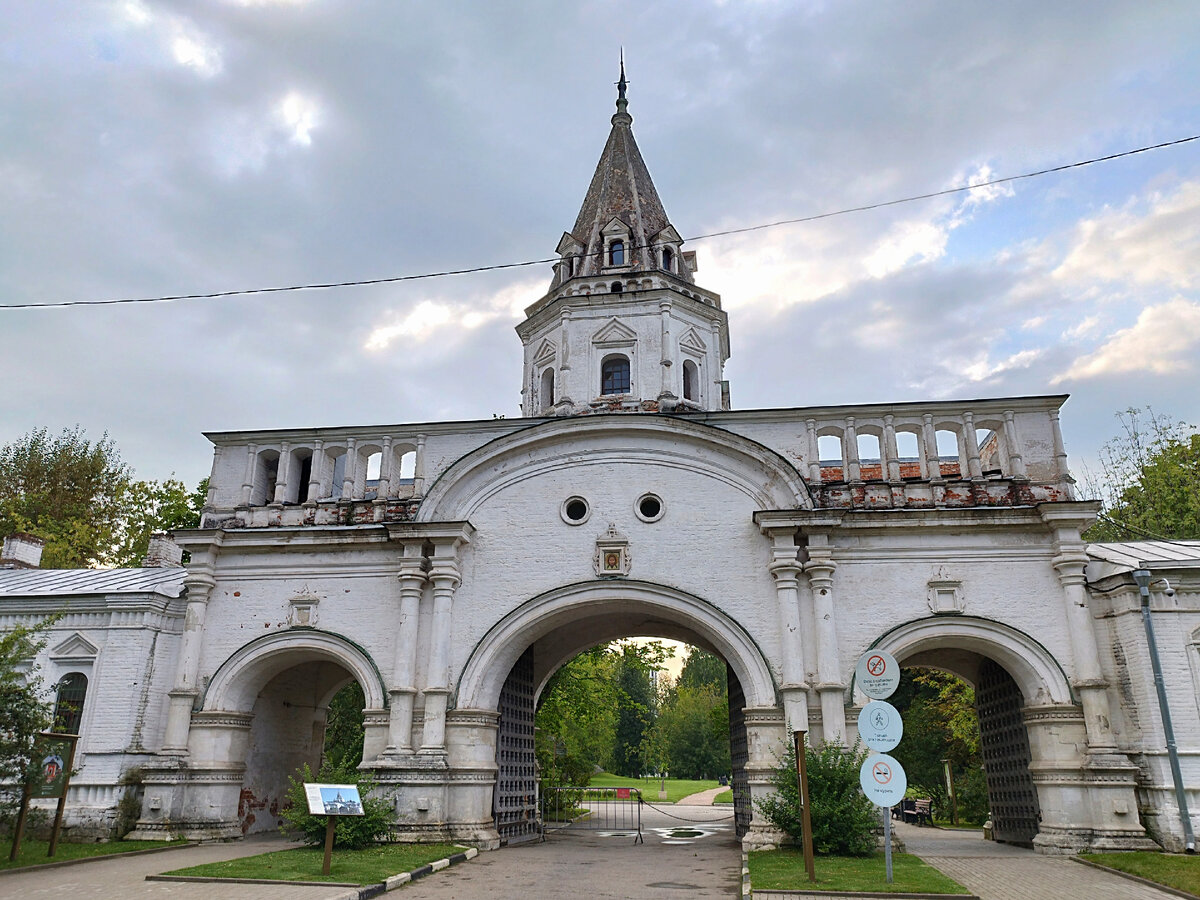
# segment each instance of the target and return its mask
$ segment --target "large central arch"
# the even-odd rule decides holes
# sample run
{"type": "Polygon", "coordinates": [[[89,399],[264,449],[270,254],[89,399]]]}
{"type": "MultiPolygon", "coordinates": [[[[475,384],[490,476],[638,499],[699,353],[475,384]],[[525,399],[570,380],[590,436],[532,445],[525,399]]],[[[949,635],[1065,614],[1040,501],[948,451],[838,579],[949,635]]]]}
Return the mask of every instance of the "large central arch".
{"type": "Polygon", "coordinates": [[[495,624],[474,647],[457,685],[456,704],[459,708],[495,710],[506,677],[526,649],[548,635],[556,633],[552,656],[540,665],[536,677],[539,688],[558,666],[584,649],[617,637],[635,636],[637,632],[698,642],[725,658],[742,684],[747,706],[764,708],[777,706],[775,682],[769,666],[755,641],[736,620],[709,602],[681,590],[649,582],[628,580],[600,580],[559,587],[526,601],[495,624]]]}

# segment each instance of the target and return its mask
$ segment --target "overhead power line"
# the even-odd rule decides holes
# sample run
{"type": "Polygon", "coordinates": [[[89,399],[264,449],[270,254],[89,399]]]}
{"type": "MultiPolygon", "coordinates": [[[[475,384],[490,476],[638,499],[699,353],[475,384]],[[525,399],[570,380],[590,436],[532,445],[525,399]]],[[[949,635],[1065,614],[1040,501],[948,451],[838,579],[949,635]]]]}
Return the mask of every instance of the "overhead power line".
{"type": "MultiPolygon", "coordinates": [[[[415,274],[377,278],[195,293],[142,297],[55,301],[35,303],[0,304],[0,309],[36,309],[127,304],[140,304],[218,298],[397,283],[549,264],[559,261],[559,256],[537,259],[415,274]]],[[[805,223],[961,193],[987,187],[1029,179],[1188,143],[1200,140],[1200,134],[1066,164],[956,187],[826,212],[743,227],[701,234],[686,238],[684,242],[753,232],[789,225],[805,223]]]]}

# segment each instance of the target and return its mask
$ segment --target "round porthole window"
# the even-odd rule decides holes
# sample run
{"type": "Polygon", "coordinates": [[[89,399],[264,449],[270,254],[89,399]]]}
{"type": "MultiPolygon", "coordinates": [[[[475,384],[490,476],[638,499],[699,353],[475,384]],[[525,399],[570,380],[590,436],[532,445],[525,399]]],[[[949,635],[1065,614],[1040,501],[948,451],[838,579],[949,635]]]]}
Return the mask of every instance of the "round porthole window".
{"type": "Polygon", "coordinates": [[[584,498],[577,496],[566,498],[560,508],[560,515],[567,524],[578,525],[585,523],[590,516],[590,506],[584,498]]]}
{"type": "Polygon", "coordinates": [[[639,498],[635,505],[635,510],[639,518],[646,522],[656,522],[663,516],[665,509],[663,502],[660,497],[652,493],[646,493],[639,498]]]}

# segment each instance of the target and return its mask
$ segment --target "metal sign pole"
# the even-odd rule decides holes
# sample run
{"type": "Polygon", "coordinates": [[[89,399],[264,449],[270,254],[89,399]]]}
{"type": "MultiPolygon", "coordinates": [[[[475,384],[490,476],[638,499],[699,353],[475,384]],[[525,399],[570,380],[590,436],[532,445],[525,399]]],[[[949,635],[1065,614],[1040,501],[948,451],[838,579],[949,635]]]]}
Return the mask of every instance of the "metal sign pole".
{"type": "Polygon", "coordinates": [[[892,838],[891,815],[891,809],[887,807],[882,807],[884,819],[885,858],[886,882],[889,884],[893,883],[892,838]]]}
{"type": "Polygon", "coordinates": [[[801,808],[803,853],[806,871],[810,882],[816,882],[814,852],[812,835],[809,788],[808,784],[804,743],[806,731],[796,730],[794,734],[794,742],[797,762],[798,790],[801,808]]]}

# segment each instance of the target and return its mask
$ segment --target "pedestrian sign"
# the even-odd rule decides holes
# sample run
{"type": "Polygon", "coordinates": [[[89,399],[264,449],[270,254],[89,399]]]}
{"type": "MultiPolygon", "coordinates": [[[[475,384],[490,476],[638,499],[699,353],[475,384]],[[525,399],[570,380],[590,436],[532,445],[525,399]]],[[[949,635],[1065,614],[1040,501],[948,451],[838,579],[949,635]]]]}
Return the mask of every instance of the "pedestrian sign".
{"type": "Polygon", "coordinates": [[[858,731],[863,744],[872,750],[882,752],[890,751],[898,745],[903,735],[903,726],[901,714],[892,704],[882,700],[875,700],[865,704],[858,717],[858,731]]]}

